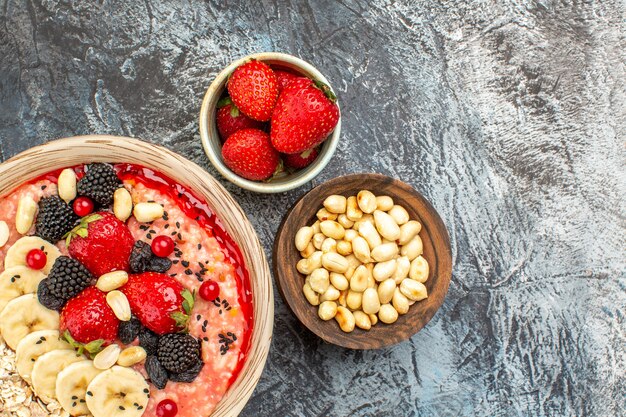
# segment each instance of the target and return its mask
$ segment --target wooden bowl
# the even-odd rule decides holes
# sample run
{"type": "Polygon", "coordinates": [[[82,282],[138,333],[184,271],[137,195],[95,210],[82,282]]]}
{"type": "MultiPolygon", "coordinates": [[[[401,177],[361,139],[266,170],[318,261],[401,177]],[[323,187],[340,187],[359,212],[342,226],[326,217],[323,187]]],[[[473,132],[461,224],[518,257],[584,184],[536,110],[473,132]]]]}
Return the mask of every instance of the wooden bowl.
{"type": "Polygon", "coordinates": [[[95,135],[62,139],[29,149],[0,165],[0,195],[4,195],[24,183],[52,170],[84,163],[97,162],[119,163],[124,162],[139,164],[159,171],[180,183],[188,186],[207,202],[220,219],[222,224],[241,249],[249,274],[253,297],[254,326],[247,359],[241,372],[217,406],[212,416],[236,416],[243,409],[259,380],[269,351],[272,335],[274,312],[273,293],[270,272],[264,253],[257,236],[241,208],[228,192],[210,175],[197,165],[179,155],[164,148],[134,139],[101,135],[95,135]]]}
{"type": "Polygon", "coordinates": [[[408,184],[380,174],[354,174],[333,179],[316,187],[299,199],[285,216],[279,228],[273,251],[273,267],[279,292],[292,311],[307,328],[327,342],[352,349],[378,349],[407,340],[425,326],[443,303],[451,277],[452,260],[449,235],[441,218],[429,202],[408,184]],[[317,315],[318,308],[309,304],[302,292],[305,276],[296,271],[296,263],[302,258],[294,243],[295,234],[303,226],[312,224],[316,220],[316,212],[322,207],[322,203],[327,196],[334,194],[349,196],[355,195],[362,189],[370,190],[376,195],[388,195],[409,212],[411,219],[419,221],[422,225],[420,236],[423,242],[423,257],[428,261],[430,268],[429,278],[425,284],[429,295],[426,299],[413,304],[406,315],[400,315],[397,321],[390,325],[379,323],[368,331],[357,328],[351,333],[344,333],[333,319],[325,323],[317,315]]]}
{"type": "Polygon", "coordinates": [[[254,59],[289,70],[332,86],[320,71],[304,60],[288,54],[273,52],[263,52],[249,55],[236,60],[230,64],[219,73],[208,89],[204,97],[201,108],[199,122],[200,135],[205,152],[213,165],[226,179],[243,188],[260,193],[281,193],[299,187],[310,181],[319,174],[332,158],[338,144],[341,130],[341,115],[334,130],[321,146],[318,157],[310,165],[291,174],[274,179],[268,182],[248,180],[236,174],[224,164],[221,154],[222,145],[215,122],[216,107],[225,90],[228,78],[235,69],[250,59],[254,59]]]}

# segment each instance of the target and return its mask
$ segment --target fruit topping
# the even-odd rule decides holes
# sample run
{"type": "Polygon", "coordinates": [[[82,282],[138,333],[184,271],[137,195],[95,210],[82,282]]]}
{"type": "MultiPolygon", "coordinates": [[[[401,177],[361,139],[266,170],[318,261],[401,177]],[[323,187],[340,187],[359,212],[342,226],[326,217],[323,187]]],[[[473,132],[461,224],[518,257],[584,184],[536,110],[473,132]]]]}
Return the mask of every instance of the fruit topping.
{"type": "Polygon", "coordinates": [[[93,417],[138,417],[143,416],[150,397],[149,386],[142,375],[133,369],[119,366],[113,366],[113,367],[98,374],[88,385],[85,398],[87,406],[93,417]]]}
{"type": "Polygon", "coordinates": [[[229,94],[234,104],[246,115],[255,120],[262,121],[268,121],[272,114],[278,95],[278,82],[273,70],[262,61],[252,60],[240,66],[233,72],[228,81],[227,88],[229,94]]]}
{"type": "Polygon", "coordinates": [[[41,271],[47,275],[50,271],[57,258],[61,255],[59,249],[54,245],[36,236],[26,236],[19,239],[8,248],[4,260],[4,268],[7,269],[16,266],[27,266],[26,259],[27,254],[33,249],[40,249],[47,255],[47,261],[46,265],[41,271]]]}
{"type": "Polygon", "coordinates": [[[312,163],[317,157],[319,153],[316,147],[305,151],[299,154],[283,155],[283,159],[286,166],[293,168],[299,169],[304,168],[312,163]]]}
{"type": "Polygon", "coordinates": [[[67,329],[70,335],[77,341],[81,343],[88,343],[97,340],[102,340],[106,343],[112,342],[117,335],[118,331],[119,321],[112,310],[107,303],[106,298],[106,294],[95,287],[89,287],[67,302],[61,313],[60,322],[60,328],[63,333],[67,329]]]}
{"type": "Polygon", "coordinates": [[[94,209],[94,203],[90,198],[86,197],[80,197],[73,201],[73,210],[76,215],[80,217],[86,216],[92,213],[94,209]]]}
{"type": "Polygon", "coordinates": [[[160,336],[148,329],[143,326],[140,331],[138,336],[139,340],[139,345],[146,350],[148,355],[156,355],[159,343],[160,336]]]}
{"type": "Polygon", "coordinates": [[[68,232],[75,226],[78,218],[70,206],[57,196],[43,197],[39,202],[39,212],[36,219],[35,226],[35,235],[52,243],[59,241],[68,232]]]}
{"type": "Polygon", "coordinates": [[[111,165],[103,163],[94,163],[86,166],[85,174],[78,184],[77,190],[79,195],[89,197],[95,202],[103,206],[108,206],[112,204],[114,191],[121,186],[121,182],[111,165]]]}
{"type": "Polygon", "coordinates": [[[40,303],[50,309],[57,310],[61,308],[65,303],[95,282],[94,278],[86,268],[77,260],[64,256],[60,256],[55,262],[48,276],[40,282],[38,294],[40,303]]]}
{"type": "Polygon", "coordinates": [[[36,270],[41,270],[46,266],[47,262],[47,257],[44,251],[40,249],[35,248],[30,250],[26,256],[26,263],[29,268],[36,270]]]}
{"type": "Polygon", "coordinates": [[[169,399],[164,399],[158,403],[156,410],[157,417],[176,417],[178,410],[177,404],[173,400],[169,399]]]}
{"type": "Polygon", "coordinates": [[[153,385],[158,389],[164,389],[168,380],[168,375],[167,371],[164,367],[159,361],[157,357],[153,355],[149,355],[146,359],[145,364],[145,370],[149,378],[153,385]]]}
{"type": "Polygon", "coordinates": [[[28,334],[40,330],[47,330],[58,329],[59,325],[59,314],[46,308],[39,303],[35,294],[26,294],[11,300],[0,313],[0,333],[5,342],[11,349],[15,350],[19,342],[28,334]]]}
{"type": "MultiPolygon", "coordinates": [[[[141,322],[135,317],[131,317],[130,321],[124,321],[119,324],[118,331],[118,338],[122,343],[127,345],[132,343],[139,335],[142,328],[141,322]]],[[[158,335],[156,343],[158,344],[158,335]]]]}
{"type": "Polygon", "coordinates": [[[198,357],[193,365],[187,370],[183,372],[179,373],[170,373],[169,378],[171,381],[189,383],[193,382],[201,371],[205,363],[198,357]]]}
{"type": "Polygon", "coordinates": [[[230,136],[226,141],[222,149],[222,156],[225,163],[233,172],[247,179],[254,180],[264,180],[272,176],[279,166],[280,160],[279,154],[272,146],[269,134],[257,129],[243,129],[230,136]]]}
{"type": "Polygon", "coordinates": [[[77,178],[74,170],[70,168],[65,168],[59,175],[57,181],[58,193],[60,198],[68,204],[76,198],[77,192],[77,178]]]}
{"type": "Polygon", "coordinates": [[[115,270],[128,270],[128,261],[135,241],[128,227],[111,213],[105,212],[98,212],[82,218],[78,226],[71,230],[67,237],[68,247],[70,255],[80,261],[94,276],[100,276],[115,270]]]}
{"type": "Polygon", "coordinates": [[[219,284],[212,280],[208,280],[203,282],[199,290],[199,294],[201,298],[207,301],[211,302],[215,300],[219,296],[220,292],[219,284]]]}
{"type": "Polygon", "coordinates": [[[155,255],[150,245],[142,241],[137,241],[134,245],[130,256],[129,263],[130,271],[134,273],[153,272],[163,273],[169,270],[172,264],[171,260],[167,258],[162,258],[155,255]]]}
{"type": "Polygon", "coordinates": [[[151,247],[152,251],[156,256],[161,257],[167,257],[173,252],[175,245],[174,241],[168,236],[157,236],[152,240],[151,247]]]}
{"type": "Polygon", "coordinates": [[[183,286],[175,280],[164,274],[148,272],[129,276],[129,281],[120,289],[126,296],[130,304],[131,310],[139,319],[144,326],[160,335],[179,331],[185,328],[188,315],[184,312],[182,304],[184,299],[182,294],[184,290],[183,286]]]}
{"type": "Polygon", "coordinates": [[[199,356],[199,348],[198,341],[192,336],[188,334],[172,333],[160,338],[157,356],[161,364],[170,372],[177,373],[181,373],[188,370],[191,366],[195,364],[199,356]]]}
{"type": "Polygon", "coordinates": [[[243,129],[250,128],[263,129],[263,123],[250,118],[244,114],[234,105],[229,97],[225,97],[219,101],[217,105],[218,109],[216,116],[216,122],[218,131],[223,142],[234,133],[243,129]]]}
{"type": "Polygon", "coordinates": [[[290,83],[280,94],[271,118],[271,140],[275,149],[282,153],[291,154],[301,153],[320,144],[333,131],[339,120],[339,109],[336,103],[336,98],[328,86],[320,82],[302,78],[290,83]]]}
{"type": "Polygon", "coordinates": [[[0,311],[2,311],[8,302],[22,295],[27,294],[35,293],[41,280],[45,278],[45,274],[39,270],[34,270],[26,266],[21,265],[8,268],[3,271],[0,275],[0,311]]]}
{"type": "Polygon", "coordinates": [[[94,367],[92,361],[80,361],[72,364],[60,371],[56,379],[56,396],[58,401],[64,409],[72,416],[83,416],[91,414],[86,404],[86,395],[87,387],[96,376],[102,372],[94,367]]]}

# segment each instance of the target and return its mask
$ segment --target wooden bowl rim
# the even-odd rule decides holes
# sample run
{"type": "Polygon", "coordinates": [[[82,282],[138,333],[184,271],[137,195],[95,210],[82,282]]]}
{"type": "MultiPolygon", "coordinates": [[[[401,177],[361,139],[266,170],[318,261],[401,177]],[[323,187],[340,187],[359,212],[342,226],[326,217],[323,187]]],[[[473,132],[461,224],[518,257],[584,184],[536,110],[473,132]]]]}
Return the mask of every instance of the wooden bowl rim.
{"type": "MultiPolygon", "coordinates": [[[[452,255],[449,234],[445,225],[439,214],[428,200],[412,186],[400,180],[378,173],[355,173],[334,178],[315,187],[298,198],[289,209],[281,221],[273,247],[272,266],[278,291],[291,311],[295,315],[302,325],[326,342],[346,348],[360,350],[379,349],[391,346],[407,340],[426,326],[443,304],[448,290],[452,274],[452,255]],[[443,290],[443,296],[435,305],[436,307],[420,326],[413,327],[395,337],[390,338],[380,343],[373,339],[362,342],[358,340],[345,341],[344,334],[335,323],[324,323],[317,317],[302,317],[294,307],[295,303],[302,304],[308,306],[307,301],[300,292],[296,300],[285,295],[283,283],[292,276],[283,276],[278,262],[281,243],[293,245],[294,236],[285,237],[283,233],[285,224],[289,221],[294,210],[310,195],[317,192],[327,195],[321,191],[337,184],[342,184],[354,179],[363,180],[364,177],[377,182],[387,182],[393,187],[399,188],[417,198],[427,209],[433,221],[429,226],[422,223],[423,230],[434,229],[441,235],[444,251],[436,252],[438,259],[437,265],[442,267],[437,270],[440,290],[443,290]],[[307,320],[318,320],[320,324],[328,324],[328,326],[309,327],[305,322],[307,320]]],[[[385,325],[381,323],[367,332],[357,328],[354,331],[366,334],[376,332],[394,333],[394,325],[385,325]]],[[[320,200],[315,207],[311,209],[312,214],[307,218],[307,222],[322,205],[320,200]]],[[[302,274],[296,271],[294,263],[293,268],[294,273],[289,275],[299,276],[302,274]]],[[[410,310],[405,316],[412,314],[410,310]]],[[[372,192],[376,193],[374,189],[370,188],[372,192]]],[[[392,193],[387,193],[393,197],[392,193]]],[[[429,237],[432,232],[428,232],[429,237]]]]}
{"type": "Polygon", "coordinates": [[[298,172],[272,182],[262,182],[248,180],[236,174],[224,164],[221,154],[221,143],[214,119],[215,107],[224,90],[227,79],[234,70],[248,60],[254,59],[274,64],[278,64],[298,70],[302,74],[321,81],[326,84],[333,90],[331,85],[324,75],[312,65],[306,61],[293,55],[277,52],[261,52],[247,55],[233,61],[217,74],[204,95],[199,115],[199,130],[204,151],[213,165],[226,179],[242,188],[261,193],[279,193],[288,191],[304,185],[313,179],[324,169],[331,159],[337,147],[340,138],[342,117],[340,108],[340,116],[336,127],[322,145],[319,155],[313,163],[298,172]]]}
{"type": "Polygon", "coordinates": [[[7,179],[4,183],[0,180],[0,197],[11,191],[18,186],[44,173],[42,168],[27,172],[19,178],[9,179],[12,171],[18,169],[22,164],[34,161],[41,166],[43,159],[49,158],[49,166],[46,172],[74,164],[94,162],[119,162],[136,163],[162,172],[200,195],[214,211],[227,231],[240,247],[248,272],[253,295],[254,322],[249,349],[245,363],[237,378],[226,392],[212,413],[212,417],[237,416],[248,402],[262,374],[268,355],[272,339],[274,316],[274,302],[271,275],[264,251],[254,229],[242,209],[232,196],[217,180],[195,163],[164,147],[136,139],[126,137],[106,135],[84,135],[54,140],[25,150],[0,164],[0,178],[7,179]],[[226,204],[221,208],[212,201],[203,190],[190,185],[188,181],[198,181],[215,195],[225,200],[226,204]],[[94,154],[68,163],[68,159],[76,158],[70,152],[77,147],[82,147],[94,150],[94,154]],[[240,241],[228,226],[228,222],[235,223],[245,237],[244,241],[240,241]],[[96,155],[96,149],[106,149],[108,154],[96,155]],[[168,170],[183,169],[179,175],[172,175],[168,170]],[[248,261],[257,257],[253,269],[248,261]],[[262,294],[263,302],[258,299],[262,294]],[[191,179],[186,181],[184,175],[191,179]]]}

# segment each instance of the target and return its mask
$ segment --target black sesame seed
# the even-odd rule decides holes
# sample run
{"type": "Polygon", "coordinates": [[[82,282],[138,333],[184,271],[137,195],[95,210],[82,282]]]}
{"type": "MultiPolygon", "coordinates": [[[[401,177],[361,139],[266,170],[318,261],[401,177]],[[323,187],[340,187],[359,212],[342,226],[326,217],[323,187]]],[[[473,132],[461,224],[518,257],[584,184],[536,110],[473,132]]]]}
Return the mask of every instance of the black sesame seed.
{"type": "Polygon", "coordinates": [[[147,239],[152,239],[152,236],[149,232],[146,236],[147,239]]]}
{"type": "Polygon", "coordinates": [[[74,396],[71,397],[72,400],[77,400],[78,398],[78,397],[74,395],[74,396]]]}
{"type": "Polygon", "coordinates": [[[180,262],[182,263],[181,264],[186,268],[190,267],[189,266],[189,262],[184,260],[180,262]]]}
{"type": "Polygon", "coordinates": [[[86,394],[86,395],[91,396],[93,396],[93,393],[91,391],[87,391],[86,394]]]}
{"type": "Polygon", "coordinates": [[[125,407],[121,405],[119,407],[120,410],[125,410],[125,407]]]}
{"type": "Polygon", "coordinates": [[[202,249],[202,245],[199,243],[197,246],[198,250],[201,250],[202,249]]]}
{"type": "Polygon", "coordinates": [[[164,229],[167,229],[171,226],[169,224],[165,224],[164,227],[164,229]]]}
{"type": "Polygon", "coordinates": [[[179,240],[182,240],[182,236],[181,233],[178,233],[177,236],[179,240]]]}
{"type": "Polygon", "coordinates": [[[173,236],[177,234],[176,230],[175,232],[174,230],[171,234],[171,236],[173,236]]]}
{"type": "Polygon", "coordinates": [[[191,275],[193,273],[190,269],[186,269],[185,272],[186,275],[191,275]]]}
{"type": "Polygon", "coordinates": [[[174,277],[177,275],[174,273],[169,275],[170,277],[174,277]]]}
{"type": "Polygon", "coordinates": [[[41,188],[41,190],[45,190],[47,187],[47,185],[42,185],[41,188]]]}
{"type": "Polygon", "coordinates": [[[77,406],[77,402],[74,401],[72,404],[72,407],[76,407],[77,406]]]}
{"type": "Polygon", "coordinates": [[[197,321],[200,321],[202,317],[199,313],[196,317],[197,321]]]}
{"type": "Polygon", "coordinates": [[[152,229],[150,229],[149,232],[153,234],[156,234],[156,231],[152,229]]]}
{"type": "Polygon", "coordinates": [[[203,340],[208,342],[209,338],[208,340],[208,337],[203,337],[203,340]]]}
{"type": "Polygon", "coordinates": [[[142,391],[145,393],[149,393],[149,389],[146,388],[142,391]]]}
{"type": "Polygon", "coordinates": [[[179,260],[173,260],[172,263],[174,264],[178,264],[179,262],[179,260]]]}
{"type": "Polygon", "coordinates": [[[176,221],[178,222],[175,223],[177,228],[178,228],[182,227],[180,226],[180,222],[176,221]]]}

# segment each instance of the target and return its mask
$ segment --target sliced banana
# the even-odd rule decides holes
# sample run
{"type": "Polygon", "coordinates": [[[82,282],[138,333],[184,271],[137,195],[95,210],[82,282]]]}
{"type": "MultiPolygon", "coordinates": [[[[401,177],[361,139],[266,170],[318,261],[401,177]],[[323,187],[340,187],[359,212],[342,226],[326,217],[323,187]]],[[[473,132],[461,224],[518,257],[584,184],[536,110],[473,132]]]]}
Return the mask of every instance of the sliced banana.
{"type": "Polygon", "coordinates": [[[96,376],[102,372],[94,367],[92,361],[85,360],[74,363],[68,366],[59,373],[56,380],[56,398],[63,408],[72,416],[81,416],[90,414],[89,410],[86,403],[86,395],[87,387],[96,376]]]}
{"type": "Polygon", "coordinates": [[[36,236],[28,236],[18,239],[8,250],[4,262],[5,270],[14,266],[27,266],[26,261],[26,256],[31,249],[41,249],[47,254],[47,261],[46,265],[41,271],[47,275],[49,273],[55,261],[61,254],[58,248],[52,244],[36,236]]]}
{"type": "Polygon", "coordinates": [[[29,334],[18,343],[16,350],[16,367],[19,374],[23,379],[29,383],[31,382],[31,374],[36,360],[41,356],[53,350],[74,350],[67,342],[59,339],[59,331],[55,330],[41,330],[29,334]]]}
{"type": "Polygon", "coordinates": [[[38,300],[36,294],[27,294],[16,298],[8,302],[0,314],[0,332],[6,343],[11,349],[15,350],[18,344],[24,337],[33,332],[40,330],[55,330],[59,328],[59,316],[58,312],[48,309],[41,305],[38,300]]]}
{"type": "Polygon", "coordinates": [[[96,417],[139,417],[144,413],[149,397],[149,386],[141,374],[132,369],[119,366],[114,366],[98,375],[92,380],[87,389],[86,401],[89,411],[96,417]]]}
{"type": "Polygon", "coordinates": [[[33,389],[35,393],[43,402],[48,403],[56,398],[56,381],[59,373],[70,364],[81,361],[86,361],[85,357],[77,355],[76,351],[70,350],[53,350],[39,357],[35,362],[31,375],[33,389]]]}
{"type": "Polygon", "coordinates": [[[23,295],[36,292],[39,282],[46,276],[43,272],[31,269],[25,266],[15,266],[5,270],[4,272],[0,273],[0,311],[4,308],[9,301],[23,295]]]}

